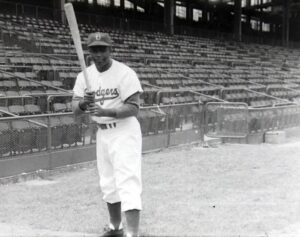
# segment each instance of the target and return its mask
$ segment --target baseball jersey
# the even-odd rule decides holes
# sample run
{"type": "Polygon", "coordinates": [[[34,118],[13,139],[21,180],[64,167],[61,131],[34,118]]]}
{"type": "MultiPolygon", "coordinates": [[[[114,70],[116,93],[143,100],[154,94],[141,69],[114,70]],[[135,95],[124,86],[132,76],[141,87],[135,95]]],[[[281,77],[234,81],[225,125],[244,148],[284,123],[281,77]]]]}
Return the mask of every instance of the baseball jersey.
{"type": "MultiPolygon", "coordinates": [[[[91,87],[91,91],[95,91],[95,98],[96,104],[100,105],[103,109],[112,108],[118,108],[122,106],[126,100],[126,99],[137,92],[143,92],[140,82],[135,72],[129,67],[122,63],[112,59],[112,63],[111,67],[107,70],[103,72],[99,72],[94,64],[93,64],[87,68],[87,73],[89,82],[91,87]]],[[[86,89],[86,86],[83,74],[83,72],[78,74],[73,90],[75,96],[84,97],[84,93],[86,89]]],[[[102,117],[92,116],[93,120],[99,123],[107,123],[116,122],[121,119],[110,117],[102,117]]]]}

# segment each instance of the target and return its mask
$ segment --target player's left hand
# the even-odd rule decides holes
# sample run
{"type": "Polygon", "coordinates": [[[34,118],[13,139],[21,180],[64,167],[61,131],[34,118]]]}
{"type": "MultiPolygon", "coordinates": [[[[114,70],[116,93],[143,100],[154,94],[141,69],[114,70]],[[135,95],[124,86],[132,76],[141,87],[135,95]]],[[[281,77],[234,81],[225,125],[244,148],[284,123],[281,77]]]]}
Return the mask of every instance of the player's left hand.
{"type": "Polygon", "coordinates": [[[90,111],[92,115],[100,117],[105,115],[104,110],[100,105],[93,103],[88,107],[88,111],[90,111]]]}

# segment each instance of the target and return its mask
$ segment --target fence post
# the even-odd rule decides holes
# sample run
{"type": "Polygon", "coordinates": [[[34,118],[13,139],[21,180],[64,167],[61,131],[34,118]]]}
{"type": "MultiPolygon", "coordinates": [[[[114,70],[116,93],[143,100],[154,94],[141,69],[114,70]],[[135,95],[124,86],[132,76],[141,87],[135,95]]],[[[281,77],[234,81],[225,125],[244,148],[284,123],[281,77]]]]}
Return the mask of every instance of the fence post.
{"type": "Polygon", "coordinates": [[[167,142],[166,147],[169,147],[170,145],[170,130],[169,126],[170,122],[169,120],[170,116],[169,117],[170,112],[169,114],[170,110],[170,108],[169,106],[166,114],[166,128],[167,142]]]}
{"type": "Polygon", "coordinates": [[[50,116],[47,116],[47,148],[48,152],[51,152],[52,138],[52,134],[50,120],[50,116]]]}
{"type": "Polygon", "coordinates": [[[201,108],[199,122],[199,133],[201,134],[199,134],[201,142],[205,141],[204,140],[204,132],[205,128],[203,127],[205,127],[204,116],[204,110],[205,106],[199,101],[198,102],[199,109],[201,105],[201,108]]]}

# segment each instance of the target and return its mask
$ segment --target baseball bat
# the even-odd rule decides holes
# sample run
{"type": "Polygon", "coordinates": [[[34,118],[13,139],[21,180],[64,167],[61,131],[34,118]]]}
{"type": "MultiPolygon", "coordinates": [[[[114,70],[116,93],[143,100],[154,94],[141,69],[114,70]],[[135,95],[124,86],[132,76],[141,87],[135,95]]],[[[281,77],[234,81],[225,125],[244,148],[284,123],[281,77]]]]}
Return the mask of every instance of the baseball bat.
{"type": "Polygon", "coordinates": [[[77,55],[79,60],[80,65],[83,72],[85,83],[88,91],[91,91],[91,87],[89,83],[88,77],[86,69],[86,65],[84,57],[84,55],[82,47],[81,39],[75,14],[73,6],[71,3],[66,3],[64,6],[66,16],[69,26],[72,37],[77,55]]]}

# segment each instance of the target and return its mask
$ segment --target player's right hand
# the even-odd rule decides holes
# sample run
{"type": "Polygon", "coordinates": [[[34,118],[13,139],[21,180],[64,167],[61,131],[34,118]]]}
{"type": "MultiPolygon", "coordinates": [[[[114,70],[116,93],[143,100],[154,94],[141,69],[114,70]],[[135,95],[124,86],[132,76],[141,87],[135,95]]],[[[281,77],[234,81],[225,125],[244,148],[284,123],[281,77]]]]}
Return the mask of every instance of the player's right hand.
{"type": "Polygon", "coordinates": [[[84,99],[79,102],[79,106],[82,110],[86,110],[90,105],[95,103],[95,92],[85,92],[85,93],[83,98],[84,99]]]}

